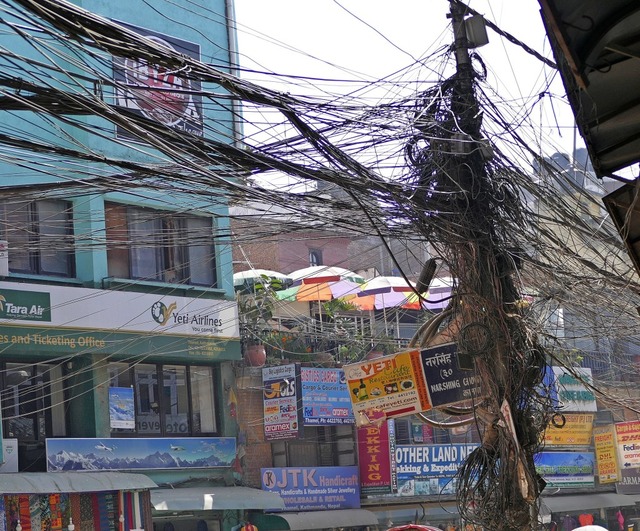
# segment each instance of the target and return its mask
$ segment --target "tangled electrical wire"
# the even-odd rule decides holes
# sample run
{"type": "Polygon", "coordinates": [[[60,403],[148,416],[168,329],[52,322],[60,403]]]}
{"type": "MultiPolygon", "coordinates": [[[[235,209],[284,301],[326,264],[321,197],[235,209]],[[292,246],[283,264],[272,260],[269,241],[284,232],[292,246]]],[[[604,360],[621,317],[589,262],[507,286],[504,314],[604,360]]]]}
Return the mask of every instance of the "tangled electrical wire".
{"type": "MultiPolygon", "coordinates": [[[[398,79],[384,81],[394,88],[393,96],[374,104],[353,90],[347,95],[296,96],[254,84],[217,66],[173,50],[126,27],[59,0],[2,0],[1,29],[30,51],[21,54],[8,45],[0,48],[4,69],[0,77],[0,107],[7,116],[0,129],[0,160],[27,177],[0,190],[2,200],[75,196],[89,193],[155,191],[173,208],[177,195],[189,197],[182,209],[253,202],[269,206],[256,217],[237,215],[245,230],[233,233],[224,223],[218,236],[238,244],[306,234],[309,229],[339,231],[345,236],[403,240],[411,253],[412,242],[426,241],[458,283],[445,320],[418,341],[426,345],[446,327],[472,360],[487,389],[475,411],[484,428],[483,443],[458,472],[461,515],[490,529],[521,529],[531,514],[506,510],[520,499],[532,504],[541,490],[532,460],[540,445],[540,434],[555,413],[545,397],[541,379],[549,360],[571,367],[577,364],[575,352],[586,358],[608,360],[598,376],[607,386],[595,386],[603,405],[640,411],[640,405],[619,374],[640,351],[636,309],[640,304],[640,284],[614,228],[600,207],[603,187],[586,168],[562,169],[537,149],[537,139],[527,133],[531,109],[541,98],[514,103],[505,101],[488,86],[482,62],[473,82],[473,106],[462,96],[450,49],[441,49],[406,70],[427,64],[441,79],[403,87],[398,79]],[[258,130],[239,141],[233,123],[204,120],[201,135],[171,127],[171,111],[163,124],[119,103],[116,94],[130,94],[152,106],[160,89],[133,87],[112,75],[114,58],[130,59],[179,76],[200,100],[205,114],[230,113],[240,122],[239,105],[243,105],[246,125],[258,130]],[[284,176],[321,185],[332,194],[302,194],[261,184],[284,176]]],[[[104,245],[87,239],[79,245],[104,245]]]]}

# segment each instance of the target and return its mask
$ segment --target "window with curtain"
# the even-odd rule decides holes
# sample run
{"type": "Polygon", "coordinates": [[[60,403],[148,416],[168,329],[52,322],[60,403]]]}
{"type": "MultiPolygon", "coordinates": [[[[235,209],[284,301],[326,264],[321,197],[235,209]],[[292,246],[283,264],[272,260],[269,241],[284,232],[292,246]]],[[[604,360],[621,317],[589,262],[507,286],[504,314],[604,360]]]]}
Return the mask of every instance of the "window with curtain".
{"type": "Polygon", "coordinates": [[[10,272],[29,274],[69,277],[74,275],[74,248],[71,203],[66,201],[45,199],[47,200],[8,202],[0,203],[0,233],[3,239],[8,240],[9,250],[8,254],[10,272]]]}
{"type": "Polygon", "coordinates": [[[134,279],[215,287],[217,282],[212,218],[131,206],[107,202],[105,206],[106,224],[108,269],[110,277],[134,279]]]}

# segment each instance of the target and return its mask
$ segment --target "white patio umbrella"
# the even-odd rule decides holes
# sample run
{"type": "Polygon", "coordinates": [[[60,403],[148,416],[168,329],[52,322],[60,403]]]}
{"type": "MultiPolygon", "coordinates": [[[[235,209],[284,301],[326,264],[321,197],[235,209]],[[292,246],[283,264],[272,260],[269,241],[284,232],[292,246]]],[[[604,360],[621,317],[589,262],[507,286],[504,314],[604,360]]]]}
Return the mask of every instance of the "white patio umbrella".
{"type": "Polygon", "coordinates": [[[365,278],[347,269],[336,266],[322,266],[312,266],[294,271],[288,275],[295,283],[299,282],[307,284],[341,280],[348,280],[359,283],[363,283],[365,278]]]}
{"type": "Polygon", "coordinates": [[[233,285],[236,290],[251,289],[260,285],[268,285],[276,290],[285,288],[291,280],[289,276],[285,274],[276,271],[264,269],[249,269],[249,270],[238,272],[233,274],[233,285]]]}
{"type": "MultiPolygon", "coordinates": [[[[385,334],[387,333],[387,308],[406,308],[416,306],[420,309],[420,301],[413,301],[409,302],[409,298],[415,295],[415,283],[406,281],[404,277],[384,276],[378,276],[367,281],[361,286],[361,290],[356,297],[353,298],[351,302],[362,309],[375,309],[383,311],[385,334]]],[[[395,317],[396,334],[400,336],[400,330],[399,315],[396,310],[395,317]]]]}

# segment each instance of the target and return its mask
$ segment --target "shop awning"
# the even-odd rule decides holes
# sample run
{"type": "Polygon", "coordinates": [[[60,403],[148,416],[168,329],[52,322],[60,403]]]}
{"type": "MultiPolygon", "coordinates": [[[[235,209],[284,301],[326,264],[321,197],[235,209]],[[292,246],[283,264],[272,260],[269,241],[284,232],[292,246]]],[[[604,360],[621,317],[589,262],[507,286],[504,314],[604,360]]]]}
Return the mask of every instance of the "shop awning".
{"type": "Polygon", "coordinates": [[[254,515],[251,520],[260,530],[299,531],[330,528],[351,527],[378,526],[378,520],[375,514],[365,509],[345,509],[343,510],[324,510],[309,512],[282,513],[254,515]]]}
{"type": "Polygon", "coordinates": [[[620,507],[633,505],[637,502],[640,502],[640,495],[628,495],[613,493],[594,493],[586,494],[574,495],[552,496],[548,497],[544,496],[541,499],[541,509],[543,514],[570,511],[592,510],[601,508],[620,507]]]}
{"type": "Polygon", "coordinates": [[[53,472],[49,473],[13,473],[0,475],[0,490],[2,494],[32,494],[96,492],[126,490],[140,490],[156,488],[157,484],[145,475],[134,473],[108,472],[53,472]]]}
{"type": "Polygon", "coordinates": [[[169,489],[155,489],[151,491],[151,503],[154,508],[159,511],[169,510],[174,511],[218,510],[241,510],[245,509],[268,510],[285,509],[284,502],[279,494],[248,487],[221,487],[192,487],[169,489]]]}

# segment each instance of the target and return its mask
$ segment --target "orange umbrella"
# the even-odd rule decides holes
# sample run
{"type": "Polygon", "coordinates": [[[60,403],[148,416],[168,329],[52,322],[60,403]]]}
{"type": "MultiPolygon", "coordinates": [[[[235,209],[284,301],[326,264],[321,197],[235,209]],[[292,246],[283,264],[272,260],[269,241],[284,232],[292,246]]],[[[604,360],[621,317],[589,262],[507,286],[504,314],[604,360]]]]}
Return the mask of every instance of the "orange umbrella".
{"type": "Polygon", "coordinates": [[[419,296],[415,292],[415,285],[406,281],[403,277],[379,276],[368,281],[363,284],[359,293],[355,296],[347,296],[347,301],[362,310],[377,310],[389,308],[399,308],[420,310],[421,306],[421,301],[419,296]]]}

